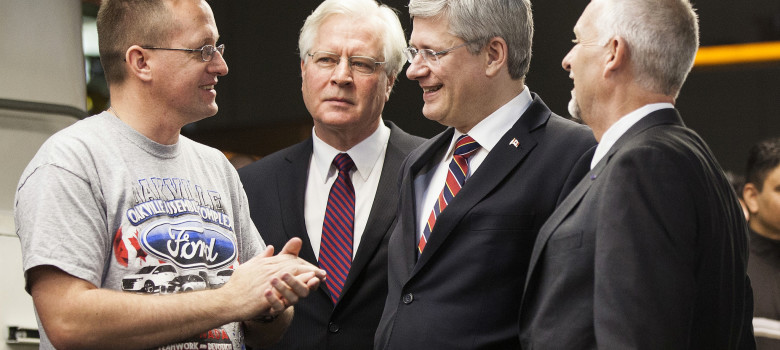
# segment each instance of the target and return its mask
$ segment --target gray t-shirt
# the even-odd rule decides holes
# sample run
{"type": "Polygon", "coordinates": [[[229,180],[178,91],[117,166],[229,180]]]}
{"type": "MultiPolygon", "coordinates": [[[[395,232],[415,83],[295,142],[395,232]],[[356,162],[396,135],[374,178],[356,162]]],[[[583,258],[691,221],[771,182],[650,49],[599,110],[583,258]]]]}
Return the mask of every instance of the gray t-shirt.
{"type": "MultiPolygon", "coordinates": [[[[16,230],[22,245],[24,271],[42,265],[51,265],[102,288],[138,293],[162,294],[219,287],[227,281],[236,266],[261,252],[266,247],[250,218],[246,196],[235,170],[221,152],[181,136],[177,145],[163,145],[150,140],[110,114],[105,112],[85,119],[57,133],[45,142],[23,173],[17,189],[15,209],[16,230]]],[[[242,349],[243,335],[238,322],[208,332],[185,343],[163,348],[200,348],[242,349]]],[[[52,348],[39,323],[42,349],[52,348]]]]}

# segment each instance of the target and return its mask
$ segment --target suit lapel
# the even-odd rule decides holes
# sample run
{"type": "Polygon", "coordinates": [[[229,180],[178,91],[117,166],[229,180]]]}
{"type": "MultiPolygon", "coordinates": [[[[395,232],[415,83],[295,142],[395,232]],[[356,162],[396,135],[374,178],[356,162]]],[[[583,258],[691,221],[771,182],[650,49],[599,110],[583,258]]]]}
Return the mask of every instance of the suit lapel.
{"type": "Polygon", "coordinates": [[[397,207],[397,181],[398,172],[405,155],[398,147],[402,131],[392,124],[388,123],[391,130],[380,178],[369,216],[361,241],[342,290],[342,295],[344,295],[368,263],[370,262],[396,216],[396,212],[392,209],[397,207]]]}
{"type": "MultiPolygon", "coordinates": [[[[292,149],[285,157],[286,163],[284,168],[279,170],[276,175],[281,206],[283,214],[282,220],[287,238],[299,237],[304,242],[299,256],[309,262],[316,265],[317,261],[310,242],[305,225],[304,202],[308,170],[313,144],[310,138],[292,149]]],[[[276,247],[277,252],[283,247],[276,247]]]]}
{"type": "Polygon", "coordinates": [[[541,229],[537,237],[531,257],[526,282],[526,289],[534,273],[534,269],[545,246],[552,234],[562,222],[577,207],[589,190],[594,182],[608,166],[611,159],[622,147],[638,134],[651,127],[664,124],[674,124],[683,125],[682,119],[676,110],[668,109],[663,109],[651,113],[641,119],[621,136],[593,169],[585,175],[585,176],[564,200],[548,219],[541,229]]]}
{"type": "Polygon", "coordinates": [[[417,262],[417,226],[417,214],[415,188],[415,179],[420,175],[431,170],[431,162],[441,152],[448,147],[454,133],[454,128],[448,128],[443,132],[427,141],[415,150],[411,152],[406,160],[408,170],[404,169],[401,189],[401,202],[399,216],[399,221],[400,229],[396,229],[400,234],[402,241],[403,249],[400,250],[404,253],[403,261],[406,268],[404,271],[411,274],[417,262]]]}
{"type": "Polygon", "coordinates": [[[586,174],[547,220],[540,230],[535,242],[532,252],[525,284],[527,289],[528,284],[534,271],[534,268],[544,247],[552,234],[562,222],[581,201],[605,167],[611,157],[611,151],[596,167],[586,174]]]}
{"type": "Polygon", "coordinates": [[[522,116],[508,132],[504,134],[482,163],[477,171],[472,175],[452,202],[438,217],[430,238],[412,273],[420,270],[446,240],[453,230],[474,206],[493,190],[511,173],[518,167],[538,143],[532,132],[546,123],[552,113],[535,94],[534,101],[522,116]],[[516,139],[518,143],[516,147],[513,143],[516,139]]]}

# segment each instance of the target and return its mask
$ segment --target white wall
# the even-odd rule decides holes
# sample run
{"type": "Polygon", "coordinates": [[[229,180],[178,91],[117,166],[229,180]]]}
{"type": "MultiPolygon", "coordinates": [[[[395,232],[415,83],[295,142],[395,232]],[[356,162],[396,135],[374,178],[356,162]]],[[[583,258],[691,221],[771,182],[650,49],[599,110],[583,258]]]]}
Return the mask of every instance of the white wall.
{"type": "MultiPolygon", "coordinates": [[[[1,0],[0,5],[0,45],[3,49],[0,71],[0,99],[63,106],[84,111],[86,98],[85,76],[81,37],[81,0],[1,0]]],[[[0,350],[36,348],[28,345],[6,344],[9,326],[37,328],[31,299],[25,291],[19,241],[15,233],[13,222],[13,208],[15,189],[22,171],[42,143],[53,133],[78,120],[69,113],[63,112],[56,113],[28,111],[0,108],[0,191],[0,298],[0,350]]]]}

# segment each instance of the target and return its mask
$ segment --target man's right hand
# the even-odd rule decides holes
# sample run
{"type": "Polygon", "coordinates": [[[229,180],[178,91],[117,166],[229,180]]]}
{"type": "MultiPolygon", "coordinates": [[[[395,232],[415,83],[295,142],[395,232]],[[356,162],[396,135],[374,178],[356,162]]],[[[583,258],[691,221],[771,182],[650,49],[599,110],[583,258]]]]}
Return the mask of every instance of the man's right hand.
{"type": "Polygon", "coordinates": [[[280,253],[274,256],[274,250],[272,246],[267,247],[263,253],[238,266],[227,284],[221,288],[224,292],[228,293],[228,299],[237,309],[240,320],[248,320],[264,316],[276,316],[318,287],[325,278],[325,271],[297,257],[303,242],[298,238],[293,238],[285,244],[280,253]]]}

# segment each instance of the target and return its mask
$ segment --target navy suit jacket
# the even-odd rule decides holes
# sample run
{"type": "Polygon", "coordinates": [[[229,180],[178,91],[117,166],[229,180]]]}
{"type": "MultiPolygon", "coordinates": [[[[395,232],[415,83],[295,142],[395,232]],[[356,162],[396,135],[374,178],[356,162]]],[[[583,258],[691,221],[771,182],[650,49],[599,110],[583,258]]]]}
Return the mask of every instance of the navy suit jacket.
{"type": "MultiPolygon", "coordinates": [[[[368,221],[340,297],[336,305],[331,302],[324,285],[295,305],[295,315],[289,328],[280,342],[271,349],[371,349],[375,330],[383,307],[387,288],[387,240],[395,219],[398,196],[396,189],[400,165],[407,154],[425,140],[406,133],[392,123],[385,121],[391,130],[381,176],[368,221]]],[[[248,196],[251,216],[265,242],[279,249],[291,238],[298,237],[304,242],[299,257],[317,266],[317,261],[310,243],[304,222],[304,198],[310,159],[313,149],[312,138],[275,153],[239,170],[240,177],[248,196]]]]}
{"type": "Polygon", "coordinates": [[[743,215],[734,193],[706,144],[690,129],[685,128],[675,109],[663,109],[647,115],[627,131],[559,206],[541,230],[532,254],[521,311],[520,335],[523,349],[754,349],[751,321],[752,315],[752,293],[746,273],[747,249],[747,230],[743,215]]]}
{"type": "Polygon", "coordinates": [[[530,255],[537,232],[566,190],[566,182],[575,184],[588,168],[572,169],[578,159],[596,144],[590,129],[553,114],[537,95],[533,94],[533,102],[523,115],[499,141],[449,205],[439,216],[424,251],[418,261],[416,250],[417,223],[413,182],[417,176],[431,170],[451,142],[454,130],[450,128],[427,142],[410,154],[403,167],[399,217],[389,243],[388,296],[375,340],[375,349],[518,349],[517,326],[521,292],[530,255]]]}

